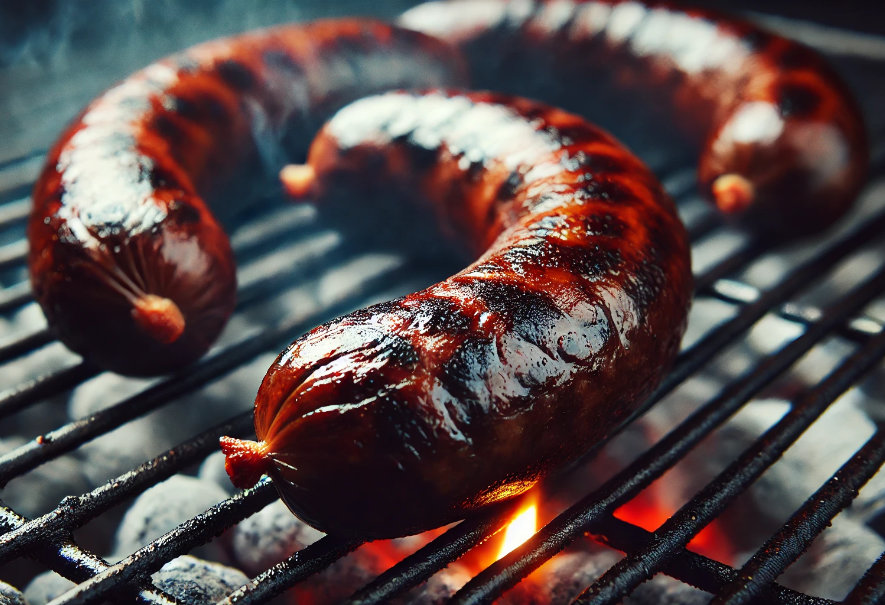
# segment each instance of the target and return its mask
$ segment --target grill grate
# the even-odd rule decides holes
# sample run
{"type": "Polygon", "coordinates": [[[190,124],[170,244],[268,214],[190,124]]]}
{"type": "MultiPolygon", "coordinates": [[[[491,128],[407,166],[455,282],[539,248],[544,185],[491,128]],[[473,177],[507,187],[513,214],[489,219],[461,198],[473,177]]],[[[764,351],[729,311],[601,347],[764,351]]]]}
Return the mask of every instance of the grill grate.
{"type": "MultiPolygon", "coordinates": [[[[775,249],[731,231],[693,195],[693,172],[680,161],[664,160],[652,165],[681,207],[697,256],[708,264],[696,267],[696,298],[724,305],[730,312],[720,322],[697,327],[673,369],[647,403],[645,411],[706,370],[710,362],[744,342],[759,321],[772,316],[798,327],[798,334],[775,351],[755,358],[746,369],[723,381],[711,397],[623,469],[563,511],[525,543],[472,578],[452,599],[459,604],[489,603],[569,545],[586,536],[627,554],[577,599],[581,603],[616,603],[657,571],[716,595],[716,602],[835,603],[778,585],[776,579],[854,498],[885,461],[885,433],[877,430],[842,466],[739,570],[686,549],[686,544],[767,469],[841,394],[854,386],[885,357],[885,329],[865,311],[884,302],[885,280],[881,235],[885,230],[885,120],[872,113],[874,168],[864,201],[849,224],[818,242],[791,250],[775,249]],[[828,375],[794,396],[789,412],[653,533],[615,517],[613,512],[675,466],[752,399],[765,393],[815,347],[834,340],[851,347],[828,375]],[[873,272],[836,295],[816,303],[815,286],[858,259],[873,254],[879,259],[873,272]],[[768,261],[791,267],[761,287],[752,271],[768,261]]],[[[180,402],[264,354],[277,352],[295,336],[326,319],[387,294],[413,289],[415,280],[439,270],[395,257],[353,250],[309,210],[266,199],[263,210],[241,217],[232,239],[239,266],[238,318],[288,294],[293,282],[322,293],[313,304],[292,307],[270,322],[232,333],[187,372],[161,379],[85,418],[62,423],[0,456],[0,486],[21,477],[148,413],[180,402]],[[348,267],[373,265],[374,271],[354,271],[348,267]],[[348,283],[329,287],[342,274],[348,283]]],[[[0,500],[0,580],[5,565],[27,556],[79,584],[58,602],[67,604],[115,601],[166,604],[178,602],[151,584],[147,577],[173,558],[209,541],[277,499],[269,479],[216,505],[112,565],[77,543],[74,533],[159,482],[195,466],[216,450],[220,434],[249,436],[252,413],[243,413],[197,434],[85,494],[65,498],[54,509],[29,520],[0,500]]],[[[518,503],[508,503],[461,522],[384,572],[348,599],[351,604],[387,603],[461,557],[507,525],[518,503]]],[[[24,278],[25,246],[23,236],[30,186],[43,152],[34,151],[0,161],[0,318],[11,318],[34,304],[24,278]]],[[[2,425],[48,405],[99,374],[98,370],[70,355],[42,370],[0,385],[0,437],[8,436],[2,425]]],[[[223,603],[262,603],[359,548],[360,543],[327,536],[265,571],[226,598],[223,603]]],[[[45,326],[16,331],[0,321],[0,376],[28,356],[39,357],[55,343],[45,326]]],[[[848,76],[868,108],[885,101],[885,85],[873,76],[885,61],[885,55],[845,60],[848,76]]],[[[885,599],[885,556],[874,562],[844,602],[873,603],[885,599]]]]}

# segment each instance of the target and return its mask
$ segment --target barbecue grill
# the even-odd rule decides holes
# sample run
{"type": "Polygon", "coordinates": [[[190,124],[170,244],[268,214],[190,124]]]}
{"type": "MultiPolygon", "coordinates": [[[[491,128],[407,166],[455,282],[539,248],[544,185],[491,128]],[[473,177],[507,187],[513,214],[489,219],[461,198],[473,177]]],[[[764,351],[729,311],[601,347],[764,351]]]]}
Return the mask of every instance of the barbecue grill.
{"type": "MultiPolygon", "coordinates": [[[[865,106],[873,152],[870,182],[851,217],[825,236],[787,248],[748,237],[727,226],[695,195],[691,160],[654,148],[640,151],[676,199],[694,244],[697,301],[686,343],[675,367],[642,410],[669,400],[702,375],[718,386],[671,430],[600,485],[585,488],[575,501],[521,546],[475,575],[452,599],[458,603],[490,603],[547,560],[577,541],[593,540],[625,555],[577,598],[580,603],[617,603],[657,571],[716,596],[714,602],[834,603],[779,584],[778,577],[854,498],[885,460],[885,430],[852,444],[856,453],[745,560],[734,566],[685,548],[687,543],[747,490],[835,400],[851,389],[874,419],[885,398],[881,361],[885,355],[885,237],[885,118],[879,110],[885,103],[885,36],[818,24],[794,16],[788,18],[756,14],[784,33],[817,46],[832,58],[865,106]],[[672,468],[755,397],[789,394],[790,410],[653,532],[612,514],[672,468]],[[793,327],[793,336],[769,350],[754,345],[760,320],[793,327]],[[825,369],[800,370],[795,364],[816,353],[832,360],[825,369]]],[[[56,13],[21,17],[23,32],[16,48],[4,49],[0,108],[0,273],[0,441],[13,444],[0,450],[0,578],[20,587],[41,570],[52,570],[78,584],[59,601],[67,604],[100,602],[179,603],[151,582],[150,575],[175,557],[193,551],[277,499],[269,478],[203,511],[138,551],[121,553],[116,564],[99,557],[109,547],[80,529],[117,522],[122,504],[176,473],[190,473],[217,448],[219,435],[250,436],[250,401],[240,401],[239,412],[227,420],[212,418],[178,444],[157,443],[155,457],[26,516],[11,502],[40,470],[79,468],[88,444],[157,411],[194,407],[205,390],[256,361],[274,354],[296,336],[320,322],[358,306],[409,291],[438,277],[449,267],[414,261],[389,251],[360,249],[308,207],[291,206],[272,194],[231,219],[240,283],[236,316],[218,345],[187,371],[152,381],[126,383],[127,395],[103,392],[103,406],[79,418],[66,415],[65,400],[101,376],[98,370],[63,350],[36,316],[25,273],[24,223],[29,209],[29,191],[51,139],[86,101],[129,71],[182,46],[247,27],[321,15],[321,9],[308,4],[237,14],[248,7],[194,3],[165,35],[131,39],[136,52],[115,53],[112,46],[88,37],[88,16],[62,36],[69,46],[60,51],[44,40],[46,22],[57,28],[68,5],[52,5],[56,13]]],[[[460,522],[373,579],[350,598],[351,603],[385,603],[422,582],[501,530],[510,521],[515,505],[508,504],[460,522]]],[[[361,546],[359,542],[327,535],[228,594],[224,603],[264,603],[361,546]]],[[[885,599],[885,554],[859,578],[845,603],[875,603],[885,599]]],[[[149,2],[119,9],[119,19],[161,27],[149,2]]],[[[336,14],[364,12],[362,4],[338,3],[336,14]]],[[[389,2],[380,16],[396,15],[408,2],[389,2]]]]}

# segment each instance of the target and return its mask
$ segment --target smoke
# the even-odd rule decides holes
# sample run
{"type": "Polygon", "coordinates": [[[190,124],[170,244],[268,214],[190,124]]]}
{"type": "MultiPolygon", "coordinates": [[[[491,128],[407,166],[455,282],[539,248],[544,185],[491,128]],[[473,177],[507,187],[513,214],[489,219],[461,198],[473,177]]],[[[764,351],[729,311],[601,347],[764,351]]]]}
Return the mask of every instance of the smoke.
{"type": "Polygon", "coordinates": [[[392,0],[371,4],[354,0],[323,2],[316,0],[258,0],[247,2],[235,0],[93,0],[86,2],[71,0],[34,0],[30,2],[0,2],[0,128],[4,141],[0,154],[0,162],[46,149],[65,125],[93,98],[120,79],[159,58],[205,40],[281,23],[344,15],[368,15],[389,20],[417,0],[392,0]]]}

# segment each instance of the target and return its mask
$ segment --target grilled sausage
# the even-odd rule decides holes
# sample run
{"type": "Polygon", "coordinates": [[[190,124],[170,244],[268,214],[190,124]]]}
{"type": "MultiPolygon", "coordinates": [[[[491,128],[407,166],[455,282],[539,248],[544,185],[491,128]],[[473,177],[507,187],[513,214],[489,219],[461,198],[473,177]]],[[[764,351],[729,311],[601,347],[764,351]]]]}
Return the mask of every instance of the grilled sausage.
{"type": "Polygon", "coordinates": [[[849,209],[865,179],[869,153],[861,113],[843,82],[815,51],[749,23],[705,10],[678,8],[669,3],[614,0],[452,0],[422,4],[401,16],[400,24],[456,42],[464,49],[471,65],[474,86],[529,96],[576,110],[611,128],[618,137],[635,147],[637,134],[617,127],[635,121],[640,113],[654,117],[642,123],[643,130],[663,128],[671,149],[677,133],[701,151],[698,169],[699,187],[720,209],[752,229],[781,238],[811,234],[829,226],[849,209]]]}
{"type": "MultiPolygon", "coordinates": [[[[393,88],[451,85],[461,81],[462,63],[447,46],[423,35],[367,20],[331,20],[302,25],[286,26],[202,44],[151,65],[118,84],[90,104],[54,146],[33,192],[34,204],[28,227],[30,246],[29,268],[34,292],[57,336],[70,348],[101,367],[125,374],[144,375],[173,371],[202,355],[224,326],[235,302],[235,272],[228,238],[203,201],[233,187],[230,177],[297,148],[292,133],[312,132],[339,107],[360,96],[393,88]]],[[[254,191],[255,173],[249,174],[254,191]]]]}
{"type": "Polygon", "coordinates": [[[255,427],[259,442],[222,438],[229,473],[237,486],[251,486],[264,471],[271,475],[284,500],[297,515],[321,530],[370,538],[404,535],[462,518],[468,511],[519,494],[556,466],[575,458],[622,421],[654,388],[677,354],[689,307],[691,280],[688,238],[669,198],[645,166],[610,136],[572,114],[536,102],[492,93],[433,92],[424,96],[400,92],[363,99],[339,111],[312,144],[307,168],[296,169],[295,189],[330,198],[408,195],[431,207],[449,232],[480,257],[459,273],[425,290],[340,317],[295,340],[275,361],[261,385],[255,404],[255,427]]]}

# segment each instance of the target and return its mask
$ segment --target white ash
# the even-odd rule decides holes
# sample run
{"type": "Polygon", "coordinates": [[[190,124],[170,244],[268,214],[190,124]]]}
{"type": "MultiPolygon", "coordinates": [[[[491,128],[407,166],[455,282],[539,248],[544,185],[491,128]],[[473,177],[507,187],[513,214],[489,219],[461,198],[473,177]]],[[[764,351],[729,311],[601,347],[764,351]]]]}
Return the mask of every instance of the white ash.
{"type": "MultiPolygon", "coordinates": [[[[15,511],[27,517],[33,517],[41,515],[56,507],[65,496],[81,494],[89,489],[89,483],[82,471],[81,465],[72,456],[63,456],[40,466],[20,476],[10,480],[4,487],[0,488],[0,498],[15,511]]],[[[0,439],[0,454],[4,454],[27,443],[26,439],[19,437],[10,437],[5,439],[0,439]]]]}
{"type": "Polygon", "coordinates": [[[659,573],[646,582],[637,587],[628,597],[623,600],[623,605],[700,605],[704,603],[708,603],[711,598],[710,594],[678,580],[663,574],[659,573]]]}
{"type": "Polygon", "coordinates": [[[618,554],[604,549],[593,549],[589,551],[579,551],[562,553],[546,563],[513,589],[506,593],[501,600],[505,605],[528,605],[536,603],[569,603],[586,588],[590,585],[620,558],[618,554]]]}
{"type": "MultiPolygon", "coordinates": [[[[875,430],[875,426],[859,407],[857,391],[852,390],[836,402],[784,453],[783,457],[763,474],[727,512],[727,527],[739,528],[731,537],[737,545],[749,548],[757,546],[759,541],[778,528],[804,503],[807,498],[824,484],[840,466],[846,462],[875,430]],[[757,532],[748,532],[746,528],[755,528],[757,532]]],[[[779,400],[761,400],[752,402],[687,458],[684,464],[686,470],[680,474],[685,497],[691,495],[727,464],[732,462],[756,439],[788,411],[789,404],[779,400]]],[[[848,509],[864,520],[875,513],[885,500],[885,475],[880,474],[872,478],[848,509]]]]}
{"type": "MultiPolygon", "coordinates": [[[[857,389],[852,389],[831,406],[785,453],[783,457],[746,490],[719,518],[719,526],[738,553],[731,563],[739,566],[775,532],[818,489],[848,460],[875,431],[875,426],[863,409],[867,398],[857,389]]],[[[862,489],[854,501],[813,544],[807,553],[788,570],[789,585],[797,590],[829,598],[842,598],[847,591],[885,549],[882,538],[863,523],[875,524],[885,513],[885,473],[880,472],[862,489]]],[[[775,423],[789,410],[789,404],[781,399],[752,401],[719,430],[714,432],[663,478],[654,492],[663,510],[674,511],[683,505],[775,423]]],[[[576,468],[567,480],[584,486],[570,495],[583,496],[594,485],[618,471],[651,446],[701,403],[709,400],[722,386],[715,380],[703,377],[689,380],[677,391],[630,426],[584,466],[576,468]]]]}
{"type": "Polygon", "coordinates": [[[26,587],[23,594],[26,602],[30,605],[44,605],[63,594],[75,586],[75,584],[69,580],[52,571],[48,571],[34,577],[26,587]]]}
{"type": "Polygon", "coordinates": [[[842,513],[834,519],[832,525],[816,538],[804,555],[788,568],[778,581],[787,586],[814,596],[839,600],[843,599],[857,583],[865,572],[879,557],[885,550],[885,541],[865,525],[854,520],[842,513]]]}
{"type": "Polygon", "coordinates": [[[416,603],[422,605],[441,605],[448,602],[453,595],[471,579],[472,575],[466,567],[455,562],[435,574],[430,578],[401,597],[394,600],[397,605],[401,605],[416,603]]]}
{"type": "Polygon", "coordinates": [[[240,570],[217,563],[206,561],[189,555],[185,555],[172,560],[151,576],[154,585],[171,596],[185,603],[196,605],[208,603],[215,603],[249,581],[249,578],[240,570]]]}
{"type": "Polygon", "coordinates": [[[314,542],[324,535],[295,517],[281,500],[277,500],[241,522],[233,529],[231,543],[233,558],[242,569],[254,575],[289,557],[295,552],[314,542]]]}
{"type": "MultiPolygon", "coordinates": [[[[184,475],[174,475],[169,479],[154,486],[142,493],[133,503],[123,517],[115,537],[115,546],[109,560],[117,561],[127,556],[173,529],[183,522],[205,511],[212,506],[226,499],[228,494],[214,483],[184,475]]],[[[194,553],[209,560],[218,561],[226,561],[225,550],[217,539],[195,549],[194,553]]]]}
{"type": "Polygon", "coordinates": [[[26,605],[23,594],[16,588],[0,580],[0,605],[26,605]]]}
{"type": "MultiPolygon", "coordinates": [[[[137,418],[83,445],[77,452],[84,462],[84,468],[94,487],[149,460],[212,426],[251,409],[257,387],[274,357],[269,353],[257,357],[233,372],[195,392],[180,397],[143,417],[137,418]]],[[[69,414],[72,420],[89,416],[151,386],[153,381],[128,378],[105,372],[75,389],[69,404],[69,414]]]]}

